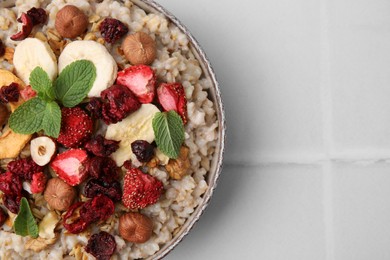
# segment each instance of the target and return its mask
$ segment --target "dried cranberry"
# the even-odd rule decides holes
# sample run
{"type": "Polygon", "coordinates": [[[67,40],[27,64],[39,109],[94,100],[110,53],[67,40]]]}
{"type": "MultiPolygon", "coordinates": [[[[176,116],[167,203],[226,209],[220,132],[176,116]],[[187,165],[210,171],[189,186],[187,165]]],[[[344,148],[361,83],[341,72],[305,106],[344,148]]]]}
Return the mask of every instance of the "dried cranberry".
{"type": "Polygon", "coordinates": [[[8,217],[8,215],[4,210],[4,209],[0,207],[0,227],[3,226],[8,217]]]}
{"type": "Polygon", "coordinates": [[[77,218],[77,211],[81,209],[84,204],[83,202],[79,202],[77,203],[76,203],[71,206],[63,217],[63,224],[64,228],[70,232],[70,233],[77,234],[85,230],[88,226],[90,222],[87,221],[79,216],[77,218]]]}
{"type": "Polygon", "coordinates": [[[84,188],[84,195],[88,198],[92,198],[100,194],[104,194],[105,195],[114,201],[120,201],[122,196],[121,184],[117,181],[111,182],[113,183],[109,183],[96,179],[92,179],[87,182],[87,183],[84,188]]]}
{"type": "Polygon", "coordinates": [[[86,107],[86,108],[92,115],[94,117],[98,119],[102,118],[102,110],[103,102],[98,98],[91,98],[89,102],[86,107]]]}
{"type": "Polygon", "coordinates": [[[111,158],[107,157],[94,157],[90,159],[89,160],[86,165],[86,169],[91,177],[98,179],[100,179],[99,178],[108,182],[112,182],[113,180],[117,180],[119,179],[119,175],[118,171],[119,169],[116,164],[111,158]]]}
{"type": "Polygon", "coordinates": [[[19,99],[20,93],[19,88],[19,84],[15,83],[11,83],[11,84],[7,86],[3,86],[0,90],[0,102],[4,103],[13,102],[17,102],[19,99]]]}
{"type": "Polygon", "coordinates": [[[29,158],[25,158],[9,162],[7,166],[8,171],[9,171],[14,174],[21,177],[24,180],[32,181],[32,176],[34,173],[43,172],[43,167],[36,164],[31,157],[27,157],[29,158]]]}
{"type": "Polygon", "coordinates": [[[154,146],[144,140],[136,140],[138,141],[134,141],[131,145],[132,152],[133,152],[138,160],[138,161],[143,162],[148,162],[153,158],[154,154],[154,146]]]}
{"type": "Polygon", "coordinates": [[[126,25],[120,21],[116,19],[110,18],[105,18],[101,24],[100,23],[99,29],[106,42],[111,43],[113,43],[120,39],[123,36],[128,33],[128,29],[126,25]]]}
{"type": "Polygon", "coordinates": [[[21,195],[22,186],[22,182],[20,178],[12,173],[11,172],[7,172],[5,173],[0,175],[0,189],[4,194],[9,195],[21,195]]]}
{"type": "Polygon", "coordinates": [[[94,138],[93,138],[85,144],[85,146],[86,150],[92,153],[97,156],[105,157],[109,156],[119,148],[119,141],[105,139],[102,135],[99,135],[94,138]]]}
{"type": "Polygon", "coordinates": [[[4,195],[3,198],[3,202],[5,207],[11,212],[15,214],[18,214],[20,205],[21,198],[22,198],[21,196],[13,195],[4,195]]]}
{"type": "Polygon", "coordinates": [[[80,212],[80,218],[84,220],[86,222],[92,223],[93,222],[99,221],[103,221],[107,220],[110,216],[114,214],[115,209],[115,205],[111,199],[104,195],[101,194],[88,201],[81,207],[80,212]]]}
{"type": "Polygon", "coordinates": [[[108,233],[104,231],[101,231],[100,233],[92,235],[88,242],[87,246],[85,248],[86,251],[96,257],[96,259],[101,260],[109,260],[110,258],[114,253],[116,248],[116,244],[115,239],[113,236],[108,233]]]}
{"type": "Polygon", "coordinates": [[[103,108],[102,113],[103,119],[106,124],[115,123],[119,122],[126,117],[131,113],[137,110],[141,107],[141,103],[138,100],[134,93],[128,88],[124,86],[120,85],[114,85],[109,88],[105,90],[100,94],[103,100],[103,108]]]}
{"type": "Polygon", "coordinates": [[[46,22],[47,18],[47,14],[45,10],[41,8],[36,8],[34,7],[27,11],[27,14],[30,18],[34,26],[39,24],[43,24],[46,22]]]}
{"type": "Polygon", "coordinates": [[[28,37],[32,30],[34,25],[31,19],[26,13],[22,13],[21,17],[17,19],[17,21],[23,23],[23,25],[21,31],[15,34],[10,37],[12,40],[17,41],[23,40],[28,37]]]}
{"type": "Polygon", "coordinates": [[[4,55],[5,53],[5,47],[1,39],[0,40],[0,57],[4,55]]]}

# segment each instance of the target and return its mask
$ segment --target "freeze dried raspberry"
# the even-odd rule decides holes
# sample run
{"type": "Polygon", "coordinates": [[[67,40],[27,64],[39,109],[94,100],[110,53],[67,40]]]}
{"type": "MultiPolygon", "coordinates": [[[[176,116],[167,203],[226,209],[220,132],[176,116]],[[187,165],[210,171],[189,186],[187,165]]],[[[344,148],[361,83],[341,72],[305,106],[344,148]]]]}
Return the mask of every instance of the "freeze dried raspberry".
{"type": "Polygon", "coordinates": [[[102,110],[103,102],[98,98],[91,98],[89,102],[86,107],[86,108],[91,114],[94,118],[98,119],[102,118],[102,110]]]}
{"type": "Polygon", "coordinates": [[[148,162],[153,158],[154,154],[154,146],[144,140],[135,140],[131,145],[132,152],[133,152],[138,160],[138,161],[143,162],[148,162]]]}
{"type": "Polygon", "coordinates": [[[85,248],[86,251],[96,257],[96,259],[101,260],[109,260],[115,251],[116,247],[115,237],[104,231],[101,231],[100,233],[92,235],[88,242],[87,246],[85,248]]]}
{"type": "Polygon", "coordinates": [[[26,180],[31,181],[34,173],[42,172],[43,171],[43,167],[36,164],[31,157],[27,157],[27,158],[20,159],[13,161],[9,162],[7,166],[8,171],[14,174],[15,175],[19,176],[24,180],[26,180]]]}
{"type": "Polygon", "coordinates": [[[73,148],[77,147],[85,141],[91,136],[93,128],[93,121],[84,110],[79,107],[67,108],[66,107],[61,110],[62,119],[61,117],[61,128],[60,133],[57,139],[58,142],[68,148],[73,148]]]}
{"type": "Polygon", "coordinates": [[[92,179],[87,182],[87,183],[84,188],[84,195],[88,198],[92,198],[100,194],[106,195],[108,197],[114,201],[120,201],[122,196],[122,192],[120,183],[117,181],[111,182],[113,183],[109,183],[96,179],[92,179]]]}
{"type": "Polygon", "coordinates": [[[1,39],[0,40],[0,57],[2,57],[5,53],[5,47],[1,39]]]}
{"type": "Polygon", "coordinates": [[[45,190],[47,179],[46,175],[42,172],[37,172],[39,173],[34,173],[32,177],[31,188],[31,192],[34,194],[41,193],[45,190]]]}
{"type": "Polygon", "coordinates": [[[93,138],[85,144],[85,149],[90,152],[97,156],[105,157],[109,156],[119,148],[119,141],[105,139],[102,135],[97,135],[97,136],[93,138]]]}
{"type": "Polygon", "coordinates": [[[86,222],[90,223],[99,221],[103,221],[107,220],[110,216],[114,214],[115,208],[115,206],[112,200],[106,196],[102,194],[99,194],[99,195],[88,201],[84,203],[80,210],[80,218],[86,222]]]}
{"type": "Polygon", "coordinates": [[[106,42],[111,43],[113,43],[120,39],[123,36],[128,33],[128,29],[126,25],[120,21],[116,19],[110,18],[105,18],[101,24],[100,23],[99,29],[106,42]]]}
{"type": "Polygon", "coordinates": [[[14,82],[7,86],[4,86],[0,88],[0,102],[4,103],[13,102],[17,102],[19,99],[20,93],[19,88],[19,84],[18,84],[14,82]]]}
{"type": "Polygon", "coordinates": [[[124,86],[120,85],[114,85],[109,88],[103,91],[101,95],[103,102],[103,108],[102,113],[103,119],[106,124],[115,123],[119,122],[126,117],[131,113],[137,110],[141,107],[141,103],[139,102],[137,98],[134,94],[130,89],[124,86]]]}
{"type": "Polygon", "coordinates": [[[122,197],[123,203],[127,208],[132,209],[141,209],[146,207],[157,202],[161,195],[163,190],[163,183],[151,175],[145,174],[140,170],[135,168],[128,170],[128,171],[124,178],[123,196],[122,197]]]}
{"type": "Polygon", "coordinates": [[[27,14],[30,18],[34,26],[36,25],[43,24],[47,21],[47,14],[45,10],[41,8],[36,8],[34,7],[27,11],[27,14]]]}
{"type": "Polygon", "coordinates": [[[119,179],[119,172],[118,174],[119,169],[116,164],[114,160],[109,157],[94,157],[90,159],[89,159],[86,165],[86,170],[90,176],[96,179],[101,179],[105,181],[106,182],[111,182],[119,179]]]}
{"type": "Polygon", "coordinates": [[[4,209],[0,207],[0,227],[3,226],[8,217],[8,215],[4,210],[4,209]]]}

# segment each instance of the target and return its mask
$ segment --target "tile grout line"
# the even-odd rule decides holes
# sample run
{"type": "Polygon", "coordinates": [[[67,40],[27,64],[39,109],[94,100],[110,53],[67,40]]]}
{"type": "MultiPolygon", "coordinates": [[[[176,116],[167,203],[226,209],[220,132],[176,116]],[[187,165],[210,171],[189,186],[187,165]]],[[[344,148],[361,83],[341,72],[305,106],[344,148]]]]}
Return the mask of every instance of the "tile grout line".
{"type": "Polygon", "coordinates": [[[321,98],[323,138],[323,143],[325,155],[325,159],[322,163],[323,175],[322,173],[323,195],[322,199],[323,205],[323,217],[325,233],[325,260],[335,260],[334,223],[333,200],[333,193],[332,164],[332,160],[331,156],[333,148],[333,130],[332,125],[333,121],[332,114],[332,100],[330,76],[330,50],[329,27],[328,0],[322,0],[320,7],[320,28],[321,32],[320,39],[321,42],[320,47],[320,55],[321,71],[320,80],[321,98]]]}

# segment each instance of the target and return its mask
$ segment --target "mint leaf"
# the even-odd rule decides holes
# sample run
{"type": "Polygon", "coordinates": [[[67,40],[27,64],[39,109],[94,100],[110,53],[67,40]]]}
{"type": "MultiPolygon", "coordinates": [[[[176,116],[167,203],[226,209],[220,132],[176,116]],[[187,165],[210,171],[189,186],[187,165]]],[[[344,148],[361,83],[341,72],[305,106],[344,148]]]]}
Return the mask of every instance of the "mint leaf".
{"type": "Polygon", "coordinates": [[[42,129],[42,122],[45,114],[46,106],[45,101],[38,97],[31,99],[24,103],[15,110],[11,115],[9,119],[9,125],[12,130],[17,133],[24,134],[31,134],[36,132],[42,129]]]}
{"type": "Polygon", "coordinates": [[[31,87],[37,92],[38,92],[38,96],[42,98],[43,99],[53,100],[54,98],[54,91],[52,82],[49,77],[47,73],[40,67],[36,67],[31,73],[29,79],[31,87]]]}
{"type": "Polygon", "coordinates": [[[59,76],[55,82],[55,87],[54,89],[56,98],[62,102],[65,107],[73,107],[80,103],[86,96],[90,90],[96,78],[96,69],[94,65],[91,61],[85,60],[78,60],[66,66],[59,76]]]}
{"type": "Polygon", "coordinates": [[[19,212],[14,222],[14,228],[15,232],[17,235],[26,236],[30,236],[33,238],[37,238],[39,234],[39,229],[36,221],[32,213],[28,202],[26,198],[24,196],[21,200],[19,212]]]}
{"type": "Polygon", "coordinates": [[[60,129],[61,127],[61,110],[59,106],[56,102],[52,101],[47,103],[46,102],[46,107],[45,112],[42,123],[42,128],[45,132],[46,135],[56,138],[59,136],[60,129]]]}
{"type": "Polygon", "coordinates": [[[173,110],[170,111],[161,113],[161,112],[156,113],[154,117],[152,122],[156,140],[157,145],[160,150],[165,154],[171,158],[176,159],[179,155],[181,146],[184,140],[184,128],[182,120],[180,116],[173,110]]]}

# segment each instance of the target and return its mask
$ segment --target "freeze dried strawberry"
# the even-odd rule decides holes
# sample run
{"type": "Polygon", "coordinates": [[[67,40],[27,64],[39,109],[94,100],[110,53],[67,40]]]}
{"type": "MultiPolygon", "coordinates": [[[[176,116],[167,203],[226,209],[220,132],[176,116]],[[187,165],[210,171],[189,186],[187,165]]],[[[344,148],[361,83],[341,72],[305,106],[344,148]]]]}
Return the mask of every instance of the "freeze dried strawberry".
{"type": "Polygon", "coordinates": [[[37,172],[39,173],[34,173],[32,177],[31,188],[31,192],[34,194],[41,193],[45,190],[47,179],[46,175],[42,172],[37,172]]]}
{"type": "Polygon", "coordinates": [[[97,136],[88,141],[85,145],[85,149],[90,152],[97,156],[100,156],[105,157],[109,156],[119,148],[119,145],[120,141],[110,140],[106,139],[101,135],[97,135],[97,136]]]}
{"type": "Polygon", "coordinates": [[[102,115],[103,119],[106,124],[116,123],[127,117],[130,113],[134,112],[139,109],[141,105],[137,98],[132,91],[128,88],[124,86],[120,85],[114,85],[109,88],[103,91],[102,91],[101,95],[103,103],[102,110],[102,115]]]}
{"type": "Polygon", "coordinates": [[[27,158],[20,159],[9,162],[7,166],[8,171],[20,177],[24,180],[26,180],[31,181],[34,173],[42,172],[43,171],[43,167],[36,164],[31,157],[27,157],[27,158]]]}
{"type": "Polygon", "coordinates": [[[21,17],[20,17],[16,20],[24,25],[22,25],[21,31],[11,36],[11,40],[18,41],[23,40],[28,37],[32,30],[34,25],[32,19],[26,13],[22,13],[21,17]]]}
{"type": "Polygon", "coordinates": [[[26,101],[36,96],[37,95],[36,91],[32,89],[31,85],[27,85],[25,88],[20,91],[20,94],[22,98],[26,101]]]}
{"type": "Polygon", "coordinates": [[[158,100],[165,111],[175,110],[182,118],[184,124],[186,124],[188,120],[187,119],[187,101],[184,89],[181,83],[162,83],[157,90],[158,100]]]}
{"type": "Polygon", "coordinates": [[[50,165],[60,178],[67,183],[72,186],[78,185],[82,182],[88,177],[88,173],[85,168],[85,164],[86,164],[88,160],[88,156],[86,151],[81,149],[70,149],[56,156],[54,160],[52,161],[50,165]]]}
{"type": "Polygon", "coordinates": [[[75,148],[79,146],[91,136],[93,128],[93,122],[92,120],[85,111],[78,107],[74,107],[72,108],[62,108],[61,112],[62,116],[61,121],[61,128],[59,136],[57,139],[58,142],[66,147],[71,148],[75,148]]]}
{"type": "Polygon", "coordinates": [[[144,208],[149,205],[153,204],[157,202],[161,195],[163,190],[163,183],[151,175],[145,174],[140,170],[136,168],[132,169],[128,170],[124,178],[124,183],[122,201],[125,206],[130,209],[140,209],[144,208]]]}
{"type": "Polygon", "coordinates": [[[20,93],[19,88],[19,84],[18,84],[14,82],[7,86],[0,86],[0,102],[4,103],[5,104],[9,102],[17,102],[19,99],[20,93]]]}
{"type": "Polygon", "coordinates": [[[144,65],[135,65],[137,66],[132,66],[126,69],[119,72],[118,71],[117,82],[118,83],[127,87],[135,94],[140,102],[144,104],[152,102],[154,98],[155,94],[156,76],[154,71],[151,67],[144,65]]]}

